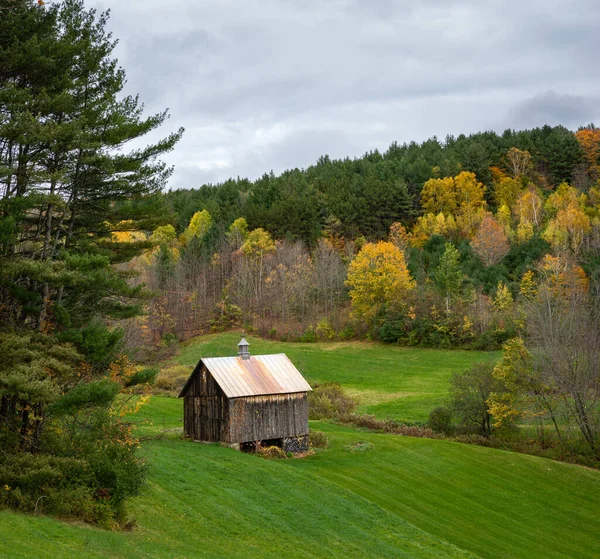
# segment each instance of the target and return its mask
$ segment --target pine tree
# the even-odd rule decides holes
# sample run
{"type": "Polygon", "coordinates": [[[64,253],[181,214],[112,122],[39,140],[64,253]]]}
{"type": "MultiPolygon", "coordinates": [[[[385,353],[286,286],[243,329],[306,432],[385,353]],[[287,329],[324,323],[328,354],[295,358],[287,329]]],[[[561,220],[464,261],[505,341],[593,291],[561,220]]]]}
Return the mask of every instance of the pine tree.
{"type": "MultiPolygon", "coordinates": [[[[88,448],[89,456],[80,455],[93,470],[99,447],[114,448],[116,462],[129,463],[132,492],[138,485],[133,480],[140,470],[133,456],[134,446],[125,434],[120,449],[119,423],[108,412],[127,368],[113,363],[119,350],[121,331],[106,327],[107,320],[132,316],[139,312],[137,301],[143,294],[140,287],[131,287],[127,275],[112,264],[130,258],[152,242],[122,242],[114,232],[151,231],[165,221],[165,212],[157,195],[172,171],[157,158],[173,147],[181,135],[181,130],[146,148],[127,151],[127,143],[156,129],[168,118],[166,111],[146,118],[138,98],[122,95],[126,75],[111,56],[116,43],[106,31],[107,15],[84,9],[82,0],[69,0],[47,8],[29,0],[0,1],[0,221],[0,345],[7,358],[0,367],[0,443],[11,465],[19,463],[12,453],[32,452],[74,458],[78,448],[88,448]],[[76,434],[47,428],[61,422],[66,414],[76,419],[66,425],[80,426],[76,434]],[[81,438],[79,446],[71,444],[74,436],[81,438]]],[[[116,515],[124,497],[116,485],[108,503],[116,515]]]]}

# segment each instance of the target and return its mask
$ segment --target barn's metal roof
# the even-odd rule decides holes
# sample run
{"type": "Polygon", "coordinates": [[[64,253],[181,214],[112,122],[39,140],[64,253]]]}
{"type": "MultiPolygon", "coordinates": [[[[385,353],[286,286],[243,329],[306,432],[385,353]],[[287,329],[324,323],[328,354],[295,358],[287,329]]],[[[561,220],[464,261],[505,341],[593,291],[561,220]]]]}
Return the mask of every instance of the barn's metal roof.
{"type": "Polygon", "coordinates": [[[248,360],[238,356],[234,357],[204,358],[203,357],[179,395],[183,397],[188,385],[203,363],[222,389],[228,398],[305,392],[313,390],[285,354],[251,356],[248,360]]]}

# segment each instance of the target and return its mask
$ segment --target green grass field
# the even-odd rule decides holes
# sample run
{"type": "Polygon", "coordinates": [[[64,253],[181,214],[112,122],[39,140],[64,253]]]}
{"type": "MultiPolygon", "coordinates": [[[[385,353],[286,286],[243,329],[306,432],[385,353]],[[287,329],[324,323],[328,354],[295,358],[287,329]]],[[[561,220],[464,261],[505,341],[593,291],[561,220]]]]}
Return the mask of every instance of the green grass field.
{"type": "MultiPolygon", "coordinates": [[[[531,456],[446,441],[410,438],[360,431],[316,421],[310,427],[327,432],[331,447],[306,458],[270,461],[219,446],[195,443],[181,438],[182,400],[154,396],[135,418],[141,436],[148,437],[167,431],[163,439],[144,441],[141,451],[150,463],[149,480],[141,495],[130,502],[130,512],[138,521],[133,532],[114,533],[43,517],[0,512],[0,557],[166,557],[170,558],[225,557],[371,557],[592,558],[600,555],[600,472],[531,456]],[[364,452],[350,452],[353,444],[363,441],[373,446],[364,452]]],[[[338,344],[330,346],[286,346],[285,350],[312,381],[337,380],[363,394],[393,394],[394,375],[404,375],[402,365],[410,356],[412,373],[401,379],[417,393],[420,385],[424,392],[422,405],[406,409],[400,401],[397,409],[411,419],[421,418],[428,395],[443,395],[444,381],[439,369],[446,363],[446,377],[453,368],[467,364],[472,353],[436,352],[338,344]],[[374,362],[375,376],[352,375],[354,364],[367,365],[374,362]],[[416,370],[421,370],[422,380],[418,382],[416,370]],[[326,370],[319,369],[320,355],[326,370]],[[427,359],[436,365],[427,370],[427,359]],[[370,377],[377,388],[369,388],[370,377]]],[[[207,337],[185,347],[178,359],[191,363],[200,355],[229,355],[233,335],[207,337]]],[[[251,340],[254,353],[284,350],[280,344],[251,340]]]]}
{"type": "MultiPolygon", "coordinates": [[[[405,422],[425,421],[433,408],[443,403],[447,393],[449,378],[453,372],[462,372],[474,362],[495,360],[499,358],[500,352],[407,348],[383,344],[354,342],[305,344],[276,342],[249,337],[250,352],[256,354],[285,352],[310,383],[338,382],[350,393],[359,397],[361,403],[358,412],[370,413],[382,418],[390,417],[405,422]]],[[[205,336],[190,343],[184,344],[176,360],[181,364],[195,365],[201,357],[235,355],[240,336],[236,333],[205,336]]]]}

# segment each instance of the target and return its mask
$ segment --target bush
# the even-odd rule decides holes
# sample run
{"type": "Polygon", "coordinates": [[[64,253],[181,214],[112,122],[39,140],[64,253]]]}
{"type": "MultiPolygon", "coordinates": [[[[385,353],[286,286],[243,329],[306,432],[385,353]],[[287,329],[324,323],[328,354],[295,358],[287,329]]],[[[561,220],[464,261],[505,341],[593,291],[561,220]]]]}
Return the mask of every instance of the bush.
{"type": "Polygon", "coordinates": [[[309,444],[310,448],[328,448],[329,442],[327,434],[323,432],[319,431],[313,431],[311,430],[309,434],[309,444]]]}
{"type": "Polygon", "coordinates": [[[436,407],[431,412],[428,419],[427,426],[434,431],[438,433],[450,434],[452,431],[452,412],[449,408],[443,407],[436,407]]]}
{"type": "Polygon", "coordinates": [[[327,419],[334,418],[340,415],[352,413],[357,404],[356,399],[345,394],[341,386],[335,383],[329,383],[327,384],[313,386],[313,391],[309,393],[308,399],[309,409],[309,419],[327,419]]]}
{"type": "Polygon", "coordinates": [[[366,414],[348,414],[339,417],[337,421],[357,427],[385,433],[414,437],[425,438],[440,438],[433,430],[421,425],[409,425],[403,424],[391,419],[377,419],[374,415],[366,414]]]}
{"type": "Polygon", "coordinates": [[[316,330],[316,334],[319,340],[323,340],[328,341],[335,339],[335,332],[331,326],[326,318],[323,318],[317,325],[316,330]]]}
{"type": "Polygon", "coordinates": [[[193,370],[192,366],[180,365],[173,365],[161,369],[154,382],[155,391],[162,393],[167,393],[173,395],[178,395],[193,370]]]}
{"type": "Polygon", "coordinates": [[[338,333],[338,338],[343,341],[353,340],[356,336],[356,331],[351,327],[346,327],[338,333]]]}
{"type": "Polygon", "coordinates": [[[277,446],[265,446],[259,443],[257,450],[257,454],[263,458],[268,459],[288,459],[288,454],[283,449],[277,446]]]}
{"type": "Polygon", "coordinates": [[[316,333],[313,328],[309,327],[304,332],[299,338],[299,342],[308,343],[313,343],[317,341],[317,338],[316,333]]]}
{"type": "Polygon", "coordinates": [[[75,518],[107,528],[114,528],[125,523],[125,502],[128,497],[138,494],[144,480],[146,469],[144,463],[135,456],[137,443],[127,426],[119,422],[106,410],[99,410],[86,414],[77,414],[80,423],[73,424],[73,416],[68,416],[49,425],[48,429],[54,435],[46,437],[41,454],[0,454],[0,506],[7,506],[23,512],[37,512],[67,518],[75,518]]]}
{"type": "Polygon", "coordinates": [[[399,341],[404,335],[404,326],[402,320],[388,320],[378,329],[378,336],[381,341],[388,343],[395,343],[399,341]]]}

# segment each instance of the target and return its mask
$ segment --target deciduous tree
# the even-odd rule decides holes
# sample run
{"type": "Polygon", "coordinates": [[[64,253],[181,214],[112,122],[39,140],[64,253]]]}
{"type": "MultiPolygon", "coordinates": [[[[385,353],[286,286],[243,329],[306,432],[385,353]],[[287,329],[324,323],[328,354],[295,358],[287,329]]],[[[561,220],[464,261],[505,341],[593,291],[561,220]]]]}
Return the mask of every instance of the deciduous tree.
{"type": "Polygon", "coordinates": [[[460,267],[460,256],[457,249],[450,243],[446,243],[444,252],[434,273],[434,283],[438,291],[445,301],[446,313],[450,313],[450,301],[461,294],[465,280],[465,277],[460,267]]]}
{"type": "Polygon", "coordinates": [[[376,243],[366,243],[350,265],[346,283],[350,289],[350,296],[353,312],[356,318],[372,323],[379,317],[387,311],[398,311],[406,305],[408,296],[415,286],[415,282],[411,277],[407,268],[402,251],[391,242],[380,242],[376,243]]]}
{"type": "Polygon", "coordinates": [[[491,214],[487,213],[484,217],[472,242],[472,248],[476,255],[482,260],[486,267],[499,263],[508,253],[510,249],[508,238],[502,226],[495,220],[491,214]]]}

